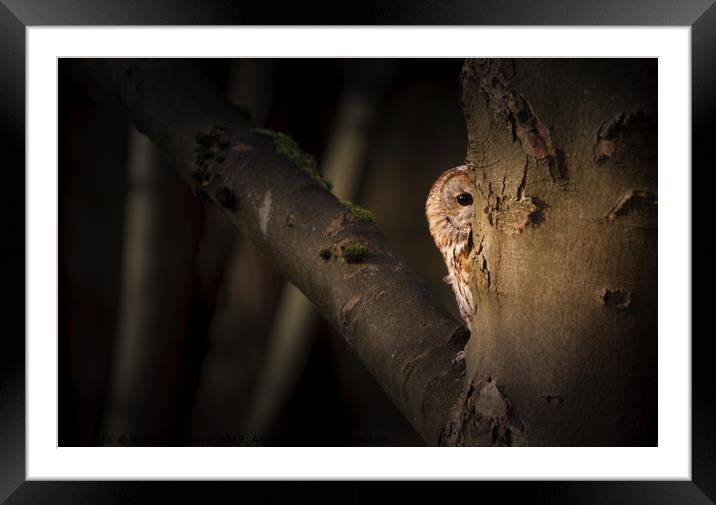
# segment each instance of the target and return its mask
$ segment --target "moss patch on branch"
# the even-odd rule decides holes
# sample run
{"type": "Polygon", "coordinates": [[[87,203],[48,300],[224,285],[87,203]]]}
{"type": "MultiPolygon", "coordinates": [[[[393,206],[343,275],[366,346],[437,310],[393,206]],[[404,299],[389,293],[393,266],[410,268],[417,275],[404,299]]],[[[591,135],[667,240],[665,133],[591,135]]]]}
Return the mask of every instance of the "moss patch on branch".
{"type": "Polygon", "coordinates": [[[302,150],[296,141],[288,135],[283,133],[268,129],[260,128],[255,128],[250,131],[258,135],[266,136],[272,139],[275,148],[278,154],[289,160],[323,188],[330,191],[332,187],[331,183],[322,177],[318,169],[318,165],[314,157],[302,150]]]}
{"type": "Polygon", "coordinates": [[[347,263],[355,264],[361,262],[365,255],[366,251],[365,246],[359,243],[354,243],[343,246],[341,249],[343,257],[347,263]]]}
{"type": "Polygon", "coordinates": [[[371,211],[360,206],[356,204],[349,200],[339,200],[339,203],[345,207],[356,217],[361,220],[369,222],[375,222],[375,215],[371,211]]]}
{"type": "Polygon", "coordinates": [[[225,157],[219,154],[219,149],[228,147],[230,144],[222,135],[227,129],[223,127],[214,127],[208,132],[198,131],[194,139],[195,143],[194,154],[195,152],[194,168],[191,174],[193,180],[202,186],[208,186],[214,179],[211,172],[210,163],[220,163],[224,161],[225,157]]]}

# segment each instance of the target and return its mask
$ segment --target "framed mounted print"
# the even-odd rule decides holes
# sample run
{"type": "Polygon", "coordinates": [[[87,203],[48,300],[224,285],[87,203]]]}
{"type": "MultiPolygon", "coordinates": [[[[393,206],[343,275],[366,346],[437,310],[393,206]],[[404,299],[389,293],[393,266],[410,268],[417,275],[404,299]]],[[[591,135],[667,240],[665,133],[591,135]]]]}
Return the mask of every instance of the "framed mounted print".
{"type": "MultiPolygon", "coordinates": [[[[362,5],[353,24],[337,14],[319,23],[304,14],[298,26],[279,26],[291,12],[240,11],[231,4],[126,9],[6,2],[2,11],[3,111],[8,184],[5,217],[24,209],[24,225],[9,224],[3,252],[9,275],[26,295],[10,297],[8,315],[24,322],[5,337],[2,497],[10,503],[149,502],[151,491],[202,501],[214,486],[231,489],[249,480],[341,480],[324,491],[326,499],[371,499],[383,489],[357,483],[368,479],[465,481],[466,490],[490,496],[527,496],[550,503],[710,503],[714,498],[711,374],[706,336],[692,326],[692,307],[709,299],[692,294],[693,265],[704,263],[693,285],[709,286],[713,246],[706,231],[706,183],[693,184],[694,167],[705,163],[713,110],[715,8],[706,3],[567,11],[557,3],[531,13],[510,5],[402,11],[387,7],[377,19],[362,5]]],[[[284,485],[288,495],[313,492],[303,482],[284,485]]]]}

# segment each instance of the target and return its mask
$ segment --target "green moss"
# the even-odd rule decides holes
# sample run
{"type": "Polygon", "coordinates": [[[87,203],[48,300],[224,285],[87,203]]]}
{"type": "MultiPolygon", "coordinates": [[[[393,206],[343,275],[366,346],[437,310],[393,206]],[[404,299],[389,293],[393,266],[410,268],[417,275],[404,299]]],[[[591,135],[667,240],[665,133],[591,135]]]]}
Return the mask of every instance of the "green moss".
{"type": "Polygon", "coordinates": [[[202,186],[206,186],[211,183],[214,177],[212,173],[209,171],[207,163],[195,168],[191,173],[192,179],[198,184],[202,186]]]}
{"type": "MultiPolygon", "coordinates": [[[[195,164],[199,166],[216,156],[218,148],[226,148],[230,147],[230,142],[221,136],[228,129],[223,127],[215,127],[207,133],[200,131],[196,133],[195,138],[196,147],[194,148],[195,156],[195,164]]],[[[224,157],[218,157],[217,162],[223,161],[224,157]]]]}
{"type": "Polygon", "coordinates": [[[330,182],[323,178],[318,169],[318,164],[313,156],[303,151],[295,140],[289,136],[283,133],[268,129],[259,128],[255,128],[250,131],[255,134],[270,137],[278,154],[289,160],[326,190],[330,191],[332,186],[330,182]]]}
{"type": "Polygon", "coordinates": [[[347,263],[353,264],[358,263],[363,259],[365,255],[366,249],[364,245],[357,243],[342,246],[342,254],[347,263]]]}
{"type": "MultiPolygon", "coordinates": [[[[191,174],[192,179],[202,186],[208,186],[214,179],[218,179],[220,174],[213,174],[210,170],[210,163],[218,164],[225,162],[225,157],[218,153],[218,149],[222,147],[227,147],[230,145],[229,141],[222,137],[228,129],[224,127],[214,127],[208,132],[198,131],[195,136],[195,146],[194,148],[195,158],[194,162],[195,166],[191,174]]],[[[226,196],[225,200],[230,203],[230,198],[226,196]]]]}
{"type": "Polygon", "coordinates": [[[208,162],[214,155],[212,146],[216,140],[216,135],[213,131],[209,133],[200,132],[196,133],[195,137],[196,147],[194,148],[195,156],[195,168],[192,172],[192,178],[199,183],[203,183],[206,179],[208,175],[208,162]]]}
{"type": "Polygon", "coordinates": [[[235,209],[236,198],[232,190],[225,186],[220,187],[215,194],[219,204],[223,207],[233,210],[235,209]]]}
{"type": "Polygon", "coordinates": [[[360,219],[364,221],[371,222],[375,222],[375,218],[374,214],[370,211],[356,204],[349,200],[339,200],[339,203],[345,207],[355,216],[360,219]]]}
{"type": "Polygon", "coordinates": [[[319,253],[319,254],[322,259],[327,261],[328,260],[332,257],[332,254],[330,249],[322,249],[319,253]]]}

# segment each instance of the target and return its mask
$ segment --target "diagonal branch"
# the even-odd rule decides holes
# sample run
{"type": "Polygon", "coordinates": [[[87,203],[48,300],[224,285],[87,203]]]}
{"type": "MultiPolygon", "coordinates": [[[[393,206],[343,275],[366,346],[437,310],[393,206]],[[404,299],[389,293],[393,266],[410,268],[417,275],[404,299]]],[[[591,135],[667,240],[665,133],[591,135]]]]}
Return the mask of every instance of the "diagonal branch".
{"type": "Polygon", "coordinates": [[[309,177],[288,160],[283,149],[279,155],[271,138],[253,133],[238,110],[229,105],[195,65],[185,60],[83,60],[78,63],[94,76],[105,96],[122,108],[131,122],[157,144],[198,196],[219,207],[240,228],[286,277],[312,301],[325,319],[329,320],[428,444],[438,444],[451,407],[464,389],[462,371],[453,365],[453,357],[464,348],[466,332],[437,302],[423,281],[401,260],[374,224],[358,218],[338,202],[316,177],[309,177]]]}

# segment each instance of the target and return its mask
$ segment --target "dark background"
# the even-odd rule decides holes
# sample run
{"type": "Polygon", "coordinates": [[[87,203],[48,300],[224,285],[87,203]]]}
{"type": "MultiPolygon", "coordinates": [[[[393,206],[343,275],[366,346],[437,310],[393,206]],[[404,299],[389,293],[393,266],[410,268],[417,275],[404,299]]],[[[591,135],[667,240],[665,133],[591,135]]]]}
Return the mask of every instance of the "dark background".
{"type": "MultiPolygon", "coordinates": [[[[59,60],[59,161],[60,191],[59,445],[424,445],[420,438],[351,353],[332,327],[315,314],[226,219],[212,207],[200,203],[151,144],[110,107],[94,101],[92,83],[68,60],[59,60]]],[[[466,136],[460,105],[459,78],[462,59],[346,60],[326,59],[240,60],[207,59],[199,61],[210,77],[255,125],[289,133],[328,170],[338,196],[350,198],[374,211],[379,226],[406,260],[428,282],[448,309],[457,314],[450,289],[440,281],[446,270],[429,236],[423,208],[430,184],[441,172],[464,161],[466,136]]]]}

